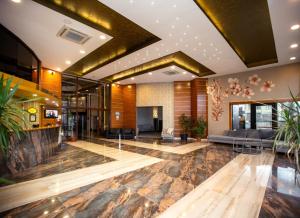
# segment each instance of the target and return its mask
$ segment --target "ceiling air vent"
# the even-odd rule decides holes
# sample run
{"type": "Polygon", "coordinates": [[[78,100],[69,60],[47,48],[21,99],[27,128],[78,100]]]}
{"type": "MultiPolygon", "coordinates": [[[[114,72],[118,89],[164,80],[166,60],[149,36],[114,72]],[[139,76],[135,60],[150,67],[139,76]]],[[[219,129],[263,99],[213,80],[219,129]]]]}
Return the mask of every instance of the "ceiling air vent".
{"type": "Polygon", "coordinates": [[[65,26],[63,26],[59,31],[57,35],[58,36],[62,38],[79,44],[83,44],[91,37],[86,34],[80,32],[69,27],[65,26]]]}
{"type": "Polygon", "coordinates": [[[179,74],[179,72],[175,71],[165,71],[167,72],[162,72],[165,74],[169,76],[171,76],[179,74]]]}

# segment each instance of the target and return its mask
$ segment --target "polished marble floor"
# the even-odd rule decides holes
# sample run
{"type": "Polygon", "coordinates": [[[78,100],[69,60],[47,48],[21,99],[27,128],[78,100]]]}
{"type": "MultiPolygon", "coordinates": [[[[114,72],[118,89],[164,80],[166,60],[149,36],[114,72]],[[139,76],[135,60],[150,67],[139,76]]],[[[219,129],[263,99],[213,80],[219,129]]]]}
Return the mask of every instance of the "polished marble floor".
{"type": "Polygon", "coordinates": [[[264,152],[259,155],[235,154],[230,146],[195,142],[179,146],[153,145],[153,142],[136,142],[125,140],[120,143],[99,139],[69,143],[73,148],[85,150],[101,157],[106,157],[112,161],[75,170],[0,188],[0,208],[3,212],[0,216],[9,217],[145,217],[283,217],[299,217],[300,188],[294,182],[294,169],[285,156],[276,156],[270,152],[264,152]],[[55,181],[60,181],[60,190],[52,191],[55,181]],[[24,191],[24,189],[29,190],[36,188],[36,192],[24,191]],[[36,194],[40,198],[31,198],[36,194]],[[11,192],[15,193],[8,198],[11,192]]]}
{"type": "Polygon", "coordinates": [[[65,144],[62,144],[57,150],[55,155],[46,160],[44,160],[43,164],[31,168],[19,173],[12,175],[8,175],[2,176],[17,183],[40,178],[53,175],[67,172],[92,166],[110,162],[114,160],[114,159],[88,151],[84,149],[79,148],[65,144]]]}

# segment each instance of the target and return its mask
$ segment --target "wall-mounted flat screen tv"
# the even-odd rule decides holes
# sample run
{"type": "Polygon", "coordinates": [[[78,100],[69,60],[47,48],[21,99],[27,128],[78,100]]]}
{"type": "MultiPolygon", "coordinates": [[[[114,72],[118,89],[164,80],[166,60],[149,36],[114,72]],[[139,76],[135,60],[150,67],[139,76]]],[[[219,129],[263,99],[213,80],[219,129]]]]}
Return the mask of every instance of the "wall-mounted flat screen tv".
{"type": "Polygon", "coordinates": [[[58,110],[46,109],[45,112],[45,118],[58,118],[58,110]]]}

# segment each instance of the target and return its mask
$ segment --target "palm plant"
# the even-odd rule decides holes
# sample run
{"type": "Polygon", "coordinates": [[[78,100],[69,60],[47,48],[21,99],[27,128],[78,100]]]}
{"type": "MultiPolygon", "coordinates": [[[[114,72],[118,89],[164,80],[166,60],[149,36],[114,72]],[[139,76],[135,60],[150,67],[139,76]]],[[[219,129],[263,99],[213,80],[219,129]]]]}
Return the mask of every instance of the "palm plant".
{"type": "Polygon", "coordinates": [[[288,155],[290,158],[291,154],[293,154],[296,166],[298,172],[300,172],[299,154],[300,148],[300,105],[296,98],[290,90],[290,94],[293,100],[294,101],[287,105],[286,104],[282,104],[283,109],[281,113],[281,116],[284,122],[283,124],[279,126],[277,130],[276,135],[274,142],[274,148],[276,149],[277,147],[284,146],[288,147],[288,155]]]}
{"type": "Polygon", "coordinates": [[[23,126],[25,123],[24,118],[24,114],[22,110],[18,105],[20,102],[13,98],[18,88],[18,84],[12,87],[12,78],[4,79],[3,74],[0,79],[0,148],[5,157],[6,157],[9,149],[10,137],[13,135],[20,139],[23,131],[23,126]]]}

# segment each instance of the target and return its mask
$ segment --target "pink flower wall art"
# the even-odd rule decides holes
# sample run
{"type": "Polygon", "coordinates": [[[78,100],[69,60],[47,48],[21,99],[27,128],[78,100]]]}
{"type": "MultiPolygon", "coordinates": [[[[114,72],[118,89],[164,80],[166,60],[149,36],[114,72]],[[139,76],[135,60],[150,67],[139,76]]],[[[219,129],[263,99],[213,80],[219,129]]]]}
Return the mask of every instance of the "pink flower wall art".
{"type": "Polygon", "coordinates": [[[242,92],[242,89],[240,83],[239,85],[239,80],[236,78],[229,78],[228,80],[230,92],[231,95],[239,96],[242,92]]]}
{"type": "Polygon", "coordinates": [[[223,96],[222,89],[219,82],[220,81],[212,80],[211,84],[207,87],[207,92],[210,96],[211,94],[212,102],[212,117],[215,121],[219,121],[219,119],[222,115],[223,111],[222,102],[223,104],[223,96]]]}
{"type": "Polygon", "coordinates": [[[262,92],[271,92],[273,87],[275,87],[275,84],[270,80],[268,80],[264,82],[260,90],[262,92]]]}
{"type": "Polygon", "coordinates": [[[249,87],[245,87],[243,90],[243,94],[242,95],[243,97],[247,97],[249,99],[255,94],[253,90],[249,87]]]}
{"type": "Polygon", "coordinates": [[[259,84],[261,80],[261,78],[258,78],[260,77],[256,74],[253,75],[248,78],[248,82],[252,85],[258,86],[257,85],[259,84]]]}

